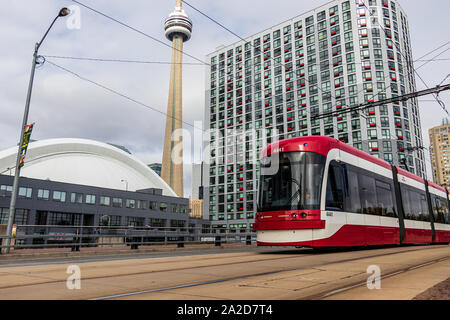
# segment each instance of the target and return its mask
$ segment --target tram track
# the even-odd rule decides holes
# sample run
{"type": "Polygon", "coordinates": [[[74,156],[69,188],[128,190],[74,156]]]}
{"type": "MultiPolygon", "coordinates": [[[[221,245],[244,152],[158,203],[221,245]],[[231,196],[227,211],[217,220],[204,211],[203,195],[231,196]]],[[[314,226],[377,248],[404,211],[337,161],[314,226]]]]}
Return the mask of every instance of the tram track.
{"type": "MultiPolygon", "coordinates": [[[[141,260],[101,261],[73,262],[81,267],[83,290],[69,292],[66,288],[67,274],[60,264],[45,266],[33,266],[0,268],[0,298],[20,297],[22,292],[28,297],[41,299],[40,291],[51,292],[45,299],[84,299],[101,300],[134,298],[138,299],[156,293],[169,294],[180,289],[196,290],[216,285],[227,286],[232,283],[254,282],[266,277],[280,278],[289,273],[303,273],[309,269],[320,273],[326,269],[332,269],[339,265],[361,261],[365,259],[379,259],[390,256],[398,260],[395,256],[403,254],[437,256],[436,249],[441,249],[445,246],[412,246],[404,247],[377,248],[366,250],[342,250],[321,252],[284,249],[261,253],[234,253],[191,256],[155,258],[146,258],[141,260]]],[[[341,289],[343,285],[332,289],[341,289]]],[[[67,265],[73,263],[67,260],[67,265]]]]}
{"type": "MultiPolygon", "coordinates": [[[[147,271],[136,272],[124,274],[117,274],[100,276],[90,277],[86,277],[82,280],[93,280],[106,279],[124,276],[135,276],[149,274],[153,274],[161,272],[170,272],[183,271],[196,268],[220,267],[232,265],[253,263],[256,262],[265,262],[274,260],[278,260],[281,258],[273,258],[269,259],[257,259],[246,261],[238,262],[222,263],[205,265],[186,268],[179,267],[159,270],[147,271]]],[[[60,280],[47,281],[39,283],[36,283],[21,285],[23,287],[29,286],[33,286],[38,284],[65,283],[66,279],[60,280]]],[[[19,287],[15,285],[13,286],[6,286],[0,287],[0,289],[16,288],[19,287]]],[[[294,257],[287,257],[282,259],[292,259],[299,258],[299,256],[294,257]]],[[[156,261],[154,264],[165,263],[156,261]]],[[[208,260],[214,258],[205,259],[202,257],[203,260],[208,260]]],[[[67,265],[71,263],[65,263],[67,265]]]]}
{"type": "MultiPolygon", "coordinates": [[[[380,281],[403,274],[407,273],[414,270],[432,265],[438,263],[445,261],[450,259],[450,255],[447,257],[432,260],[427,262],[412,266],[380,276],[380,281]]],[[[359,282],[339,288],[313,296],[306,298],[309,300],[321,300],[341,293],[347,291],[360,287],[368,285],[366,281],[362,282],[359,282]]]]}
{"type": "MultiPolygon", "coordinates": [[[[329,254],[338,253],[354,253],[359,252],[368,253],[373,250],[355,251],[351,250],[347,251],[329,252],[317,253],[310,250],[308,253],[296,252],[292,250],[280,250],[279,252],[260,253],[260,254],[251,256],[253,259],[238,262],[220,263],[213,263],[186,268],[184,267],[178,267],[156,270],[135,272],[124,274],[114,274],[99,276],[83,277],[83,280],[92,280],[109,279],[124,276],[135,276],[149,274],[153,274],[161,272],[169,272],[184,271],[192,269],[216,267],[222,267],[245,264],[263,262],[286,260],[306,258],[313,256],[317,257],[329,254]],[[263,259],[257,259],[262,255],[272,255],[275,254],[294,254],[296,255],[285,257],[278,257],[263,259]]],[[[377,257],[398,254],[400,253],[426,250],[430,247],[410,249],[409,247],[399,252],[392,252],[380,254],[364,256],[350,259],[337,260],[322,264],[308,265],[301,268],[280,269],[274,271],[242,276],[216,280],[217,282],[221,282],[248,277],[254,277],[262,275],[277,274],[275,273],[281,272],[299,270],[307,268],[315,268],[335,263],[340,263],[349,262],[357,260],[377,257]]],[[[65,283],[67,279],[56,280],[52,280],[42,277],[38,274],[34,274],[29,273],[28,276],[32,277],[41,278],[47,280],[42,282],[10,286],[0,286],[0,290],[4,289],[31,286],[42,284],[65,283]]],[[[152,266],[167,263],[167,261],[156,260],[152,261],[152,266]]],[[[202,256],[201,258],[203,261],[216,259],[215,255],[212,257],[208,257],[202,256]]],[[[65,265],[80,263],[76,261],[65,261],[65,265]]],[[[89,262],[81,262],[80,265],[83,263],[93,264],[89,262]]],[[[207,283],[200,282],[198,285],[205,284],[207,283]]],[[[0,277],[2,274],[0,271],[0,277]]],[[[3,275],[8,275],[4,273],[3,275]]]]}
{"type": "MultiPolygon", "coordinates": [[[[302,270],[315,269],[336,264],[351,262],[368,259],[401,254],[434,249],[434,248],[427,247],[425,248],[419,248],[379,254],[371,255],[366,255],[358,257],[338,260],[324,263],[315,264],[292,268],[283,268],[267,272],[256,273],[213,280],[209,281],[203,281],[192,283],[188,283],[162,288],[157,288],[146,290],[142,290],[134,292],[130,292],[108,296],[92,298],[89,300],[105,300],[125,298],[147,294],[163,292],[185,288],[190,288],[222,283],[238,280],[242,280],[265,276],[280,274],[286,272],[298,271],[302,270]]],[[[366,284],[359,281],[356,285],[348,286],[330,291],[307,299],[319,299],[324,298],[336,293],[353,288],[353,286],[360,286],[366,284]]],[[[450,258],[450,253],[449,256],[428,262],[416,266],[412,266],[398,272],[395,272],[384,276],[383,278],[385,278],[417,268],[450,258]]],[[[439,247],[435,247],[437,250],[439,247]]],[[[280,260],[278,257],[276,260],[280,260]]]]}

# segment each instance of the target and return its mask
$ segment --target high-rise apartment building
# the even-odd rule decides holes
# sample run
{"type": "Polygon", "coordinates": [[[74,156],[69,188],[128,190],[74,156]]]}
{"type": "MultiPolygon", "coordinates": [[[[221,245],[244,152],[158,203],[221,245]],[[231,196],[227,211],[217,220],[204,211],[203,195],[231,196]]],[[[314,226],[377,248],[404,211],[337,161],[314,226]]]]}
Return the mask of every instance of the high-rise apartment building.
{"type": "Polygon", "coordinates": [[[417,100],[399,101],[395,103],[350,113],[339,113],[350,107],[416,91],[407,18],[397,1],[379,0],[331,1],[323,6],[279,24],[234,44],[219,48],[208,56],[206,103],[206,127],[212,131],[209,158],[209,167],[205,173],[205,208],[214,225],[235,228],[251,227],[257,210],[256,204],[258,177],[258,163],[250,161],[253,157],[258,157],[264,144],[283,139],[300,136],[320,135],[333,137],[398,166],[405,158],[408,170],[423,177],[424,167],[423,151],[414,147],[422,146],[421,128],[417,100]],[[333,111],[338,112],[332,116],[318,119],[314,117],[333,111]]]}
{"type": "Polygon", "coordinates": [[[450,125],[448,119],[444,119],[441,126],[439,126],[429,129],[430,148],[430,152],[434,182],[440,185],[450,187],[450,143],[449,139],[450,135],[450,125]]]}

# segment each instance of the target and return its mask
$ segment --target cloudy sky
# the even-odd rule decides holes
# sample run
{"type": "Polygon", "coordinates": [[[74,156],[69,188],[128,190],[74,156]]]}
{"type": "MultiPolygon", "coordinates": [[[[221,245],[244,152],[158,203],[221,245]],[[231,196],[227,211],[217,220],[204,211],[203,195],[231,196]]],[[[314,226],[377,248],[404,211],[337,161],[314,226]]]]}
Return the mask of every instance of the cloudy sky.
{"type": "MultiPolygon", "coordinates": [[[[140,105],[118,96],[47,63],[37,69],[28,123],[37,122],[31,138],[39,140],[51,138],[84,138],[124,145],[135,155],[146,163],[161,162],[165,116],[153,109],[165,112],[167,107],[170,64],[141,64],[83,61],[53,58],[46,58],[51,62],[70,70],[85,78],[117,91],[146,105],[140,105]]],[[[18,140],[22,120],[34,46],[41,38],[60,8],[78,4],[68,0],[48,0],[32,1],[0,0],[0,44],[0,150],[14,146],[18,140]]],[[[87,9],[79,5],[79,29],[74,29],[74,16],[58,20],[39,51],[41,55],[166,62],[170,61],[170,48],[87,9]]],[[[326,0],[277,0],[275,6],[273,0],[188,0],[190,4],[211,16],[242,37],[247,37],[295,16],[324,4],[326,0]]],[[[399,0],[409,19],[414,59],[418,58],[450,41],[449,1],[427,0],[399,0]]],[[[164,36],[163,24],[165,19],[174,8],[175,0],[79,0],[84,4],[119,20],[169,45],[164,36]]],[[[201,60],[218,46],[231,44],[239,39],[185,5],[185,9],[193,21],[194,29],[191,40],[184,45],[185,52],[201,60]]],[[[192,58],[185,56],[183,70],[183,87],[184,121],[191,124],[203,119],[205,84],[205,67],[192,58]]],[[[450,43],[423,59],[429,59],[446,50],[436,62],[431,62],[417,71],[429,87],[439,84],[450,72],[450,43]]],[[[428,147],[428,129],[439,124],[445,113],[430,95],[419,99],[424,143],[428,147]]],[[[190,196],[190,165],[185,167],[185,196],[190,196]]],[[[441,98],[450,110],[450,92],[441,93],[441,98]]],[[[418,90],[426,86],[417,78],[418,90]]],[[[193,132],[192,126],[184,125],[188,131],[193,132]]],[[[186,157],[193,155],[185,150],[186,157]]],[[[417,67],[426,62],[417,62],[417,67]]]]}

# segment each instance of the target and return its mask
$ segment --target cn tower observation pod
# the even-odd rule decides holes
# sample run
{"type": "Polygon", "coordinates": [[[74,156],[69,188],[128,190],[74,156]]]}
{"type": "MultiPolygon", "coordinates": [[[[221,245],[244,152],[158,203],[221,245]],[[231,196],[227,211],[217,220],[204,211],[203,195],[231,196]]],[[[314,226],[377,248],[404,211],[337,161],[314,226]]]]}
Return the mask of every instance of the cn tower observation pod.
{"type": "Polygon", "coordinates": [[[174,35],[178,34],[182,36],[183,41],[187,41],[191,38],[192,28],[193,24],[185,12],[181,7],[176,7],[174,12],[172,12],[166,20],[164,28],[165,28],[165,35],[168,40],[172,41],[174,36],[174,35]]]}
{"type": "MultiPolygon", "coordinates": [[[[113,189],[133,191],[143,189],[154,188],[163,189],[163,195],[177,197],[176,193],[152,170],[145,164],[137,158],[118,148],[108,144],[96,141],[83,139],[50,139],[30,142],[25,159],[25,164],[21,171],[21,176],[30,178],[113,189]]],[[[0,173],[6,175],[14,175],[17,152],[17,146],[0,152],[0,173]]]]}

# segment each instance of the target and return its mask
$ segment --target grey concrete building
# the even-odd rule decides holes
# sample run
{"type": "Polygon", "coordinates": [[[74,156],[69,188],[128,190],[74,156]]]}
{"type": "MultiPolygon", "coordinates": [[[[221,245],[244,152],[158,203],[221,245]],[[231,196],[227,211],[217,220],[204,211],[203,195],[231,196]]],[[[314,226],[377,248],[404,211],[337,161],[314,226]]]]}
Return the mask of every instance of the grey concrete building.
{"type": "MultiPolygon", "coordinates": [[[[194,219],[189,218],[189,199],[162,195],[162,189],[152,188],[134,191],[127,191],[111,189],[21,177],[20,180],[14,224],[34,227],[19,227],[19,234],[48,234],[55,231],[66,232],[56,226],[114,227],[153,228],[165,232],[166,240],[179,240],[179,233],[170,232],[171,229],[176,230],[192,228],[190,235],[182,240],[200,240],[196,238],[202,227],[207,230],[210,224],[208,220],[194,219]]],[[[13,177],[8,175],[0,175],[0,224],[6,224],[8,220],[13,177]]],[[[154,241],[164,241],[164,236],[156,232],[153,236],[154,241]]],[[[34,243],[47,243],[47,239],[38,239],[34,243]]],[[[92,232],[92,228],[85,228],[86,233],[92,232]]],[[[73,233],[75,229],[71,229],[67,232],[73,233]]]]}
{"type": "MultiPolygon", "coordinates": [[[[189,199],[181,198],[152,170],[136,157],[120,148],[96,141],[81,139],[49,139],[30,143],[20,177],[15,219],[14,223],[20,226],[18,233],[44,234],[53,233],[94,232],[100,227],[110,227],[101,229],[117,235],[125,233],[129,235],[129,231],[139,229],[139,233],[153,241],[162,241],[182,238],[191,240],[204,225],[209,225],[209,221],[189,218],[189,199]],[[179,230],[178,235],[170,230],[179,230]]],[[[0,151],[0,224],[9,223],[9,207],[14,171],[14,161],[17,149],[15,147],[0,151]]],[[[48,241],[48,237],[40,240],[48,241]]]]}

